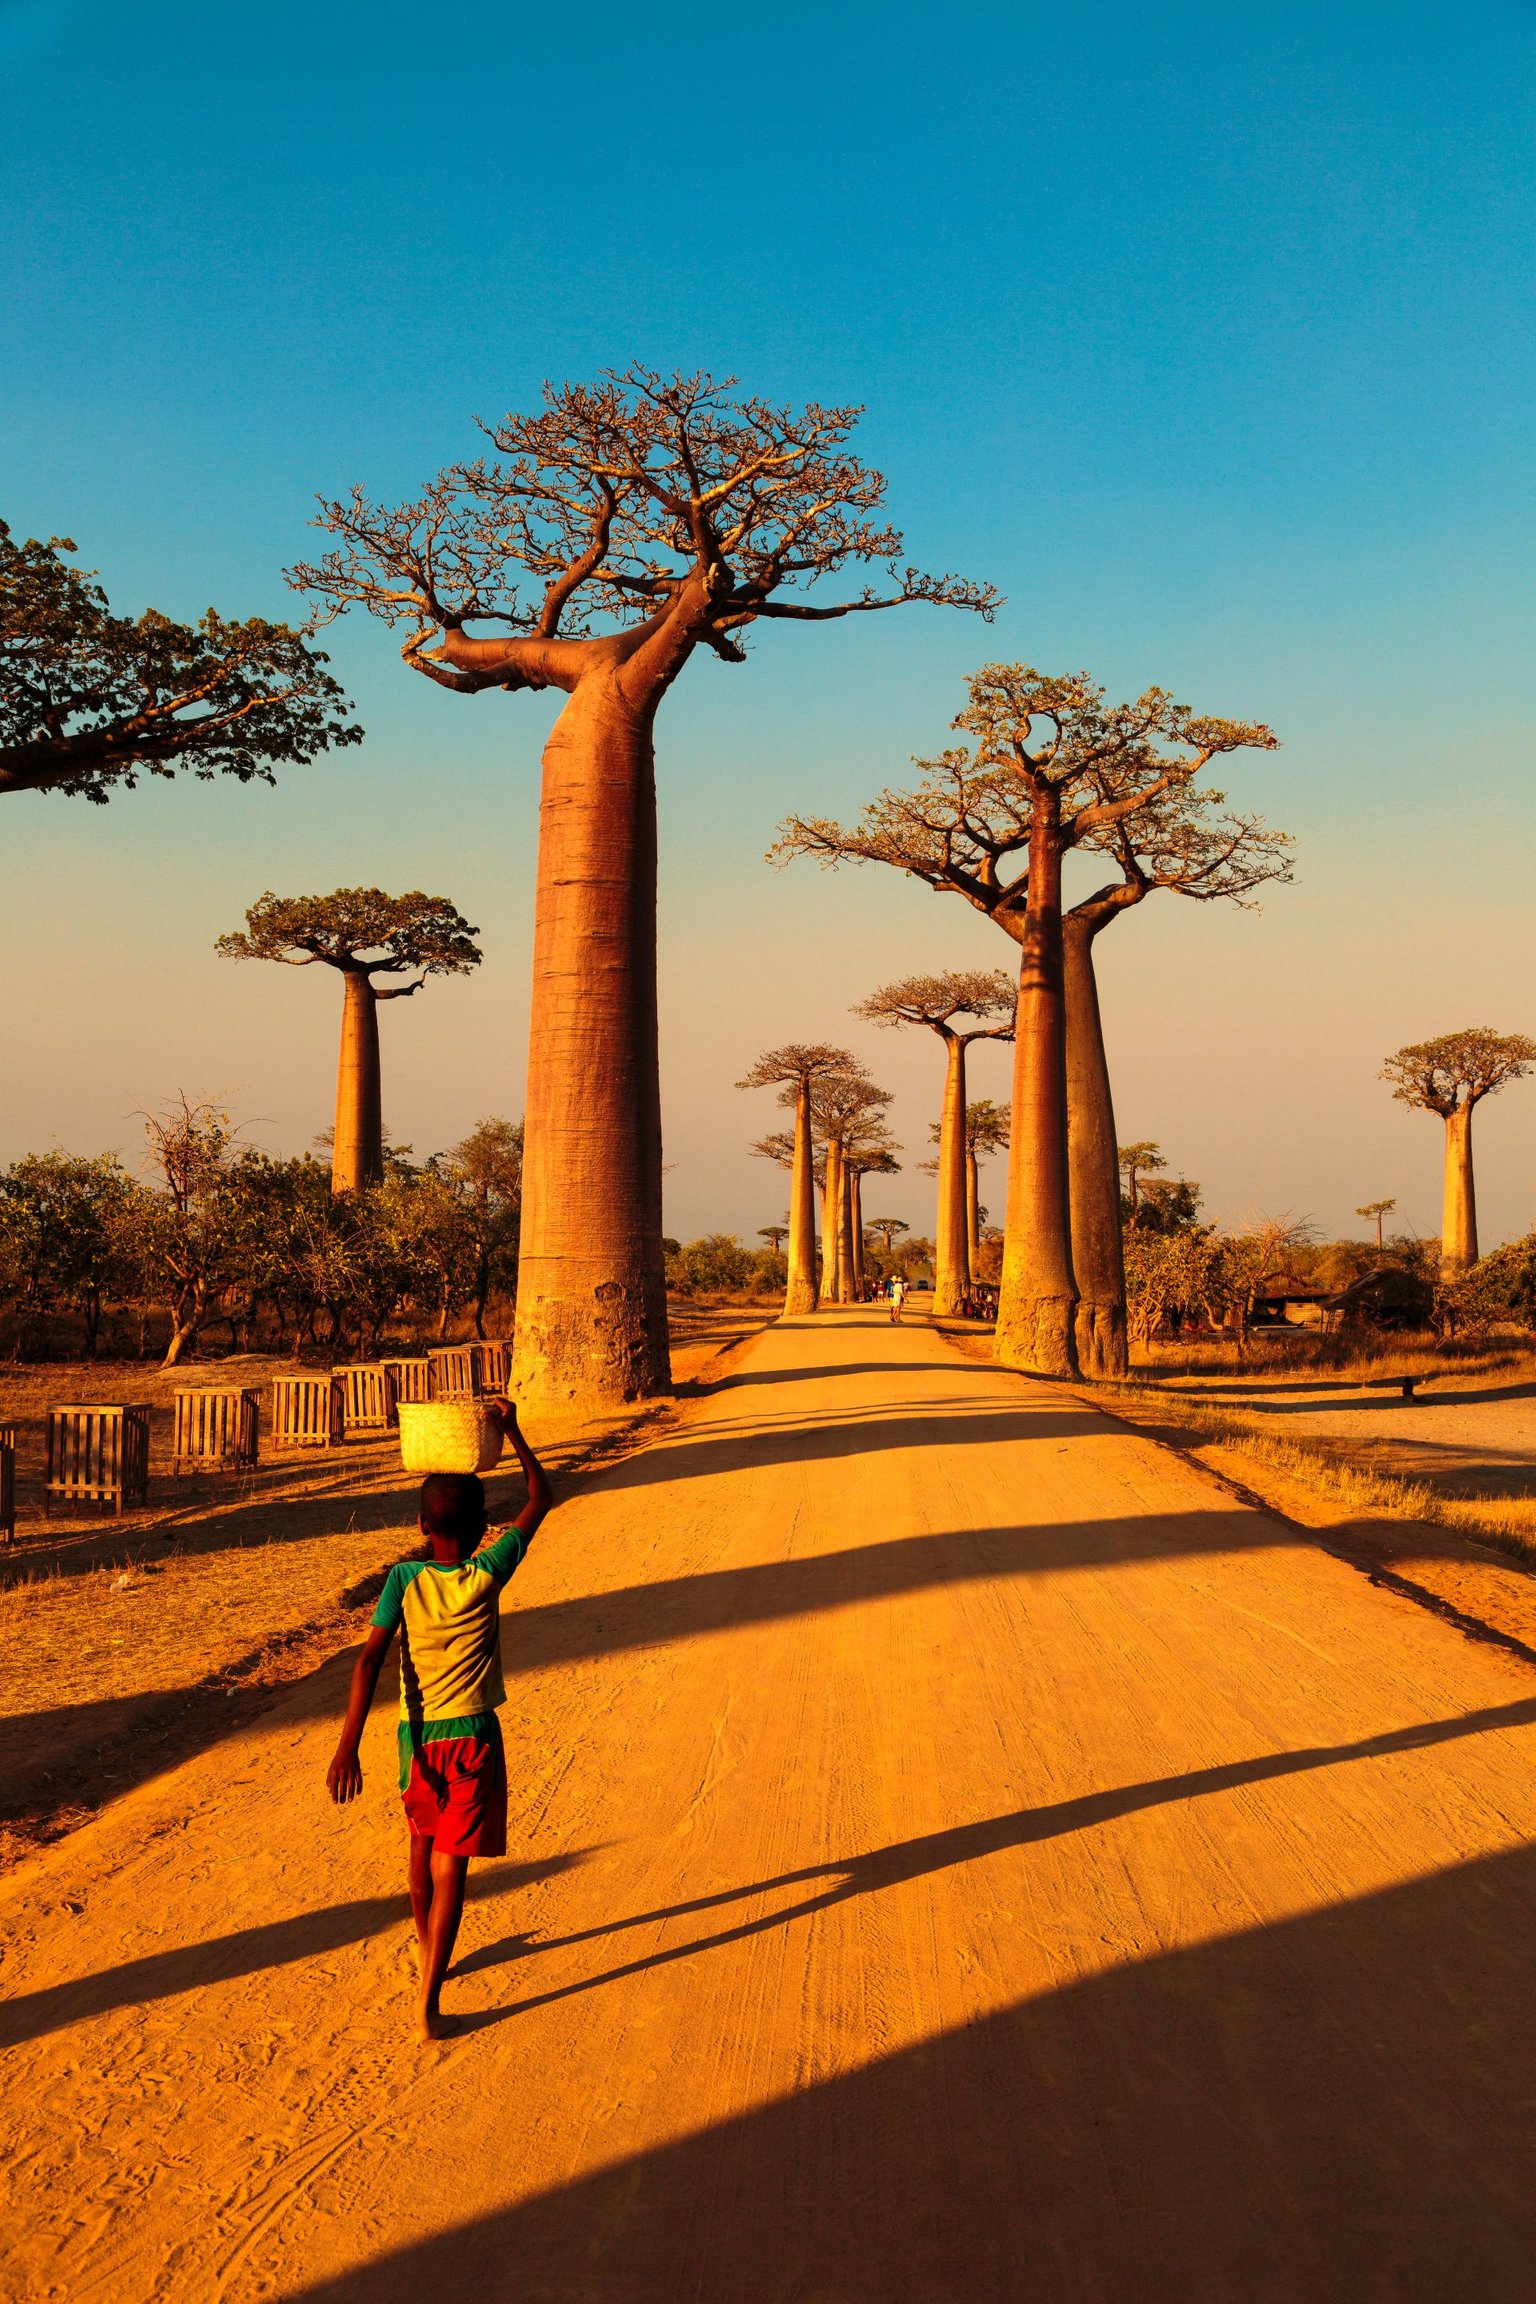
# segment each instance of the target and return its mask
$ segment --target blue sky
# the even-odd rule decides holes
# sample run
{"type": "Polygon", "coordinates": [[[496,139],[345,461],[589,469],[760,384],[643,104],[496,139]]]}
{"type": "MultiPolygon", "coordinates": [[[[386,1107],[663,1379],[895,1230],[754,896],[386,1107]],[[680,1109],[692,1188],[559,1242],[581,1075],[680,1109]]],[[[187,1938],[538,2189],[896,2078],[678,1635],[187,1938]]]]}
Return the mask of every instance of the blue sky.
{"type": "MultiPolygon", "coordinates": [[[[889,5],[665,18],[598,5],[578,17],[465,6],[442,27],[396,5],[253,10],[0,0],[2,512],[17,530],[73,534],[121,607],[281,613],[316,491],[404,492],[473,445],[472,422],[609,365],[706,366],[773,397],[856,401],[914,559],[997,582],[1009,599],[996,627],[930,609],[761,635],[747,667],[690,666],[660,724],[669,1230],[753,1229],[781,1214],[782,1188],[743,1148],[770,1114],[729,1086],[760,1046],[789,1037],[853,1039],[898,1092],[897,1131],[921,1158],[938,1085],[935,1050],[850,1024],[848,1003],[911,967],[1008,963],[1005,941],[958,906],[887,874],[770,873],[761,856],[789,808],[847,812],[944,738],[967,669],[994,655],[1092,671],[1117,693],[1157,681],[1201,708],[1270,720],[1285,749],[1232,770],[1228,789],[1297,835],[1298,882],[1251,915],[1155,902],[1104,941],[1104,990],[1122,1134],[1158,1137],[1224,1217],[1289,1210],[1340,1231],[1358,1202],[1391,1192],[1421,1230],[1439,1227],[1437,1123],[1396,1108],[1374,1075],[1386,1050],[1469,1021],[1536,1032],[1529,618],[1534,9],[1517,4],[923,10],[889,5]]],[[[99,810],[45,796],[8,802],[0,947],[9,984],[0,1158],[46,1143],[134,1146],[136,1109],[176,1089],[225,1092],[269,1145],[297,1149],[329,1122],[335,1017],[328,983],[215,960],[211,944],[257,894],[369,880],[448,893],[483,930],[486,967],[386,1015],[386,1104],[394,1132],[424,1151],[521,1102],[538,750],[550,713],[538,699],[445,697],[400,667],[390,637],[348,618],[329,639],[369,741],[265,790],[163,784],[99,810]]],[[[1536,1223],[1536,1081],[1485,1108],[1479,1170],[1489,1239],[1536,1223]]],[[[926,1230],[928,1180],[901,1176],[879,1197],[926,1230]]],[[[983,1052],[976,1087],[1003,1095],[1007,1059],[983,1052]]]]}

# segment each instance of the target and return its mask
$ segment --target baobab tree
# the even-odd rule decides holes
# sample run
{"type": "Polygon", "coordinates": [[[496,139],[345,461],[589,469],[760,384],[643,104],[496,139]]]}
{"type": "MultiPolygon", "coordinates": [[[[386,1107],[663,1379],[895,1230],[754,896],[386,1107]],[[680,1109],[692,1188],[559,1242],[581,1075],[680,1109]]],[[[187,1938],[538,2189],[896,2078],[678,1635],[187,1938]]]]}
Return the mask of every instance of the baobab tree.
{"type": "Polygon", "coordinates": [[[977,1270],[983,1212],[979,1194],[979,1166],[981,1160],[991,1154],[1008,1148],[1010,1115],[1008,1109],[989,1099],[977,1099],[967,1103],[965,1137],[968,1262],[973,1280],[977,1270]]]}
{"type": "Polygon", "coordinates": [[[937,1219],[935,1238],[935,1315],[954,1316],[970,1289],[970,1267],[966,1199],[966,1054],[971,1044],[982,1039],[1009,1040],[1013,1038],[1016,991],[1012,979],[1003,971],[970,970],[909,977],[884,987],[853,1008],[855,1016],[881,1027],[923,1026],[935,1033],[945,1051],[946,1073],[939,1131],[937,1219]],[[974,1018],[972,1029],[960,1029],[956,1018],[974,1018]]]}
{"type": "Polygon", "coordinates": [[[791,1236],[788,1223],[759,1227],[757,1236],[765,1239],[775,1254],[781,1253],[784,1241],[791,1236]]]}
{"type": "Polygon", "coordinates": [[[1129,1166],[1118,1147],[1094,958],[1096,941],[1104,930],[1159,888],[1195,901],[1249,904],[1257,887],[1291,878],[1290,839],[1254,817],[1218,813],[1225,795],[1179,787],[1112,825],[1089,844],[1118,865],[1120,878],[1067,909],[1061,925],[1066,1016],[1069,1203],[1073,1271],[1079,1297],[1073,1319],[1078,1368],[1090,1378],[1120,1378],[1128,1372],[1128,1332],[1120,1189],[1122,1172],[1136,1180],[1162,1161],[1156,1147],[1135,1146],[1129,1166]]]}
{"type": "Polygon", "coordinates": [[[332,1160],[332,1191],[358,1192],[384,1178],[384,1148],[377,1007],[381,1001],[415,995],[430,974],[466,974],[482,959],[473,928],[447,899],[416,891],[395,898],[376,888],[350,888],[324,896],[279,897],[269,890],[248,909],[245,930],[220,936],[215,947],[225,957],[273,961],[292,966],[326,965],[342,975],[344,998],[332,1160]],[[416,972],[410,983],[380,982],[416,972]]]}
{"type": "Polygon", "coordinates": [[[1501,1035],[1487,1028],[1470,1028],[1422,1043],[1405,1046],[1387,1060],[1380,1076],[1392,1084],[1395,1100],[1439,1114],[1445,1121],[1446,1146],[1441,1275],[1453,1279],[1477,1261],[1478,1253],[1471,1134],[1472,1115],[1477,1103],[1527,1072],[1536,1058],[1536,1041],[1521,1035],[1501,1035]]]}
{"type": "Polygon", "coordinates": [[[858,1190],[858,1162],[866,1155],[891,1149],[882,1116],[892,1100],[890,1092],[880,1088],[857,1062],[845,1071],[825,1075],[812,1086],[813,1122],[822,1147],[824,1163],[822,1302],[845,1304],[853,1300],[854,1277],[853,1212],[858,1190]]]}
{"type": "Polygon", "coordinates": [[[1394,1197],[1381,1199],[1358,1207],[1355,1213],[1369,1220],[1374,1220],[1376,1232],[1376,1243],[1379,1251],[1384,1248],[1383,1221],[1385,1215],[1395,1209],[1397,1203],[1394,1197]]]}
{"type": "Polygon", "coordinates": [[[346,722],[350,706],[308,633],[260,618],[232,621],[210,609],[196,626],[181,624],[152,609],[135,618],[115,614],[92,573],[67,565],[77,546],[66,536],[18,543],[0,520],[0,793],[53,790],[104,804],[114,791],[134,787],[141,772],[168,777],[184,766],[205,780],[220,774],[272,783],[275,764],[305,764],[329,746],[358,743],[363,730],[346,722]]]}
{"type": "Polygon", "coordinates": [[[817,1299],[814,1187],[815,1148],[813,1141],[812,1089],[819,1079],[855,1068],[856,1060],[850,1051],[825,1044],[789,1044],[763,1054],[737,1085],[742,1090],[771,1086],[781,1089],[781,1100],[791,1102],[795,1117],[787,1164],[792,1174],[785,1318],[815,1310],[817,1299]]]}
{"type": "Polygon", "coordinates": [[[412,501],[388,508],[354,492],[321,508],[335,548],[292,578],[340,610],[356,605],[408,632],[401,651],[407,666],[456,694],[555,688],[569,697],[544,750],[526,1118],[527,1144],[515,1378],[520,1394],[611,1404],[664,1391],[670,1384],[663,1271],[656,995],[656,841],[653,723],[664,695],[700,646],[730,665],[746,660],[741,636],[758,620],[824,621],[920,601],[993,614],[992,590],[904,565],[902,536],[884,520],[885,481],[848,452],[857,408],[780,408],[702,375],[663,377],[639,366],[589,385],[546,387],[543,407],[485,428],[493,454],[447,468],[412,501]],[[870,565],[885,573],[844,599],[807,601],[806,588],[870,565]]]}
{"type": "Polygon", "coordinates": [[[1117,1168],[1124,1181],[1125,1192],[1129,1205],[1129,1221],[1134,1226],[1139,1219],[1142,1178],[1166,1172],[1168,1163],[1161,1153],[1160,1145],[1155,1140],[1141,1140],[1133,1144],[1117,1147],[1117,1168]]]}
{"type": "Polygon", "coordinates": [[[865,1128],[855,1127],[845,1144],[843,1165],[844,1183],[843,1228],[846,1240],[852,1300],[863,1301],[865,1280],[864,1257],[865,1231],[862,1200],[862,1187],[864,1176],[900,1173],[901,1164],[894,1155],[899,1148],[883,1121],[877,1120],[865,1128]]]}
{"type": "Polygon", "coordinates": [[[1198,716],[1157,688],[1130,704],[1110,706],[1086,674],[1052,677],[1018,664],[985,666],[969,681],[969,702],[953,723],[974,741],[919,765],[924,779],[915,791],[880,794],[851,830],[824,819],[790,819],[772,853],[777,860],[810,854],[831,865],[847,860],[885,862],[939,889],[959,894],[996,921],[1020,948],[1006,1240],[996,1350],[1004,1363],[1049,1374],[1076,1374],[1076,1280],[1072,1258],[1068,1157],[1067,1023],[1062,921],[1062,862],[1071,848],[1102,844],[1119,823],[1190,783],[1213,757],[1245,747],[1274,748],[1275,736],[1263,725],[1198,716]]]}
{"type": "Polygon", "coordinates": [[[866,1232],[877,1237],[887,1257],[892,1254],[895,1235],[909,1233],[911,1227],[906,1220],[890,1217],[883,1217],[866,1222],[866,1232]]]}

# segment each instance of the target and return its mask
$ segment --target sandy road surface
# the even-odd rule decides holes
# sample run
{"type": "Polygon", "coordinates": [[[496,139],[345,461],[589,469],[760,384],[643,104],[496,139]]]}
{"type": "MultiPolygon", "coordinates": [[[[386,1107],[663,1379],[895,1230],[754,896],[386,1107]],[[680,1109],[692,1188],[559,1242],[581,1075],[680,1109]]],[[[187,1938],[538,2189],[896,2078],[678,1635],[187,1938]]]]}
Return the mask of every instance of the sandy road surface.
{"type": "Polygon", "coordinates": [[[507,1737],[522,1819],[507,1863],[482,1869],[447,1998],[467,2028],[437,2050],[413,2043],[388,1716],[371,1729],[362,1809],[332,1813],[320,1794],[344,1669],[335,1666],[222,1748],[138,1790],[15,1877],[5,1892],[4,2294],[17,2298],[561,2304],[797,2304],[1452,2299],[1531,2293],[1536,2217],[1536,1675],[1291,1536],[1139,1437],[1049,1392],[960,1359],[932,1333],[856,1312],[770,1329],[684,1425],[562,1506],[509,1594],[507,1737]]]}

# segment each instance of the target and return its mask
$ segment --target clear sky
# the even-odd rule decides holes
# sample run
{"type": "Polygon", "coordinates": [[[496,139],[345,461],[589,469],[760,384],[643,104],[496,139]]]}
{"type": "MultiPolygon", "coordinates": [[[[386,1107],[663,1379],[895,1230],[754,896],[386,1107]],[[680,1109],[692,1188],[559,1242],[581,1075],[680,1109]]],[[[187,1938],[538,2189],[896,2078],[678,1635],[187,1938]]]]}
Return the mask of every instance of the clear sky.
{"type": "MultiPolygon", "coordinates": [[[[753,1230],[782,1214],[783,1184],[744,1150],[774,1115],[730,1086],[760,1047],[790,1038],[850,1040],[897,1090],[896,1131],[923,1158],[939,1080],[932,1042],[852,1025],[848,1003],[912,968],[1010,964],[1006,940],[959,905],[887,873],[770,872],[761,858],[786,810],[847,813],[945,738],[967,669],[993,656],[1092,672],[1117,694],[1158,682],[1199,708],[1270,721],[1285,749],[1232,769],[1228,790],[1297,835],[1298,883],[1246,914],[1157,899],[1103,940],[1104,994],[1122,1137],[1156,1137],[1226,1219],[1288,1210],[1340,1232],[1359,1202],[1390,1193],[1421,1231],[1438,1230],[1438,1122],[1395,1106],[1375,1073],[1397,1044],[1471,1023],[1536,1032],[1530,628],[1534,8],[1522,0],[1220,6],[779,6],[768,12],[329,5],[0,0],[0,510],[19,532],[72,534],[123,610],[291,614],[281,569],[309,551],[316,491],[404,492],[475,445],[472,422],[607,366],[708,367],[776,399],[856,400],[914,560],[996,582],[1009,601],[997,624],[921,607],[823,628],[765,627],[745,668],[692,664],[662,715],[662,979],[670,1231],[753,1230]]],[[[177,1089],[224,1093],[271,1149],[299,1149],[330,1121],[337,1002],[331,982],[213,956],[254,896],[366,881],[448,894],[483,931],[486,967],[385,1012],[386,1120],[422,1153],[521,1103],[542,699],[446,696],[400,666],[390,637],[351,617],[329,639],[369,739],[265,789],[162,783],[101,808],[34,795],[4,805],[2,1158],[48,1144],[135,1149],[135,1111],[177,1089]]],[[[1536,1080],[1485,1106],[1478,1155],[1486,1243],[1536,1224],[1536,1080]]],[[[928,1230],[930,1181],[902,1175],[869,1196],[928,1230]]],[[[1006,1056],[980,1052],[975,1092],[1006,1095],[1006,1056]]]]}

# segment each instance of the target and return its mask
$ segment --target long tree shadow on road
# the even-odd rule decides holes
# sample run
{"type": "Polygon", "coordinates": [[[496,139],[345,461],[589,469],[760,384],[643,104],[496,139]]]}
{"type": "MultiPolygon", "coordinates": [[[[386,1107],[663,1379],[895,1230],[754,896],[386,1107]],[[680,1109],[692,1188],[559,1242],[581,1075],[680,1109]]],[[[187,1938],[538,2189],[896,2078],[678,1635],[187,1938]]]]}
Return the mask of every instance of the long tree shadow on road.
{"type": "MultiPolygon", "coordinates": [[[[825,2298],[862,2304],[1354,2304],[1448,2304],[1529,2294],[1536,2246],[1536,2128],[1529,2117],[1536,2060],[1536,1851],[1524,1847],[1214,1941],[1106,1966],[1059,1989],[970,2020],[684,2136],[284,2294],[295,2304],[414,2304],[422,2294],[472,2293],[487,2304],[646,2304],[681,2296],[754,2304],[825,2298]]],[[[827,2059],[858,2052],[842,2038],[821,2043],[827,2059]]]]}

